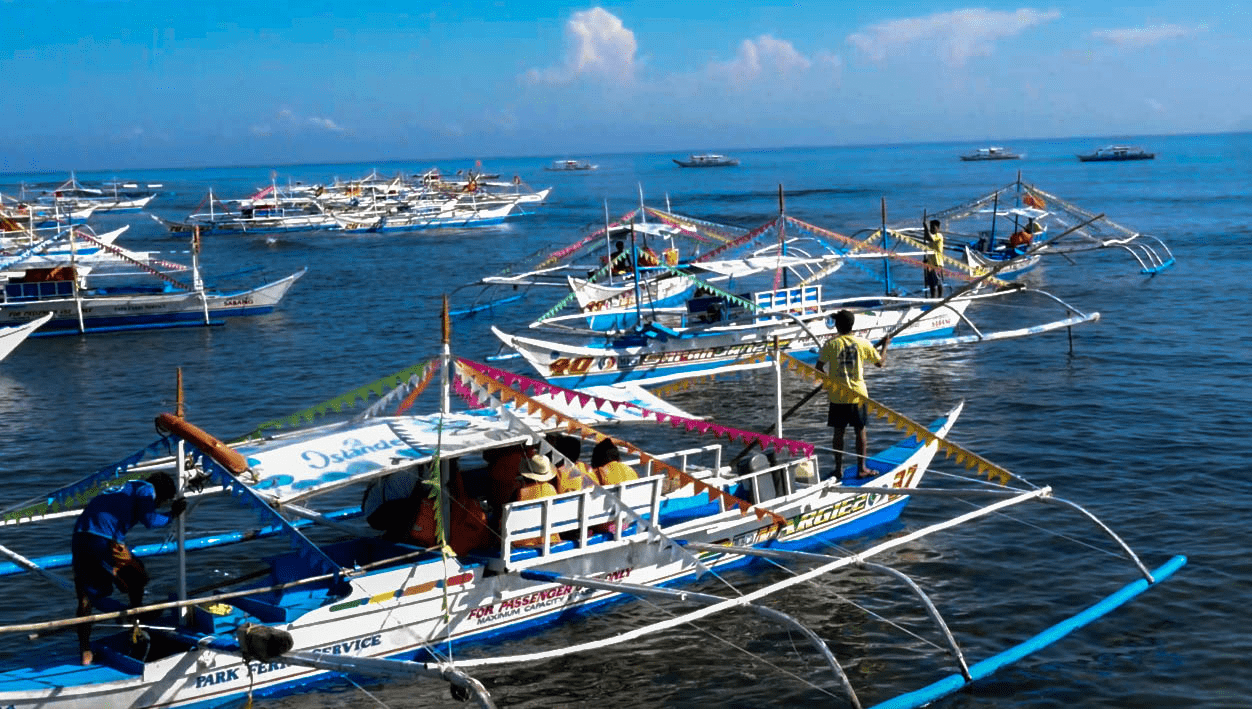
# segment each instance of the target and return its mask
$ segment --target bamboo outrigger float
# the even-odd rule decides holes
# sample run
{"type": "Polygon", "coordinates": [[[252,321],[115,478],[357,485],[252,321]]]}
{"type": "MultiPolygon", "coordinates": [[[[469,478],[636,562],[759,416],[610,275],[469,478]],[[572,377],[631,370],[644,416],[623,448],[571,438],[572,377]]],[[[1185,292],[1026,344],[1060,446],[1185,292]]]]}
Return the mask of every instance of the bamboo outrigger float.
{"type": "MultiPolygon", "coordinates": [[[[439,359],[364,387],[316,409],[325,412],[381,392],[379,399],[353,420],[256,436],[230,447],[173,413],[156,419],[166,439],[148,451],[173,450],[184,443],[193,464],[185,471],[183,451],[171,462],[197,502],[188,514],[223,497],[259,514],[272,534],[286,537],[296,551],[267,559],[262,569],[177,600],[65,620],[4,625],[0,634],[55,632],[82,622],[127,621],[150,611],[169,611],[164,620],[96,640],[97,665],[78,667],[71,652],[0,671],[0,707],[211,707],[250,696],[285,694],[343,672],[393,678],[441,678],[485,707],[494,705],[478,675],[494,666],[538,661],[619,645],[726,611],[746,609],[801,633],[818,653],[850,705],[863,706],[838,659],[820,636],[763,601],[786,589],[848,568],[873,569],[905,582],[926,608],[952,654],[956,675],[890,705],[915,706],[953,690],[1109,611],[1172,574],[1184,561],[1180,556],[1152,572],[1097,519],[1144,578],[1020,648],[971,665],[928,594],[903,574],[870,561],[880,554],[1013,506],[1056,498],[947,438],[963,404],[924,427],[874,400],[863,399],[870,411],[904,430],[907,437],[866,461],[871,479],[822,477],[812,445],[559,388],[451,355],[445,305],[444,345],[439,359]],[[612,439],[642,475],[636,480],[503,505],[496,540],[460,554],[450,518],[473,485],[472,460],[480,453],[525,446],[562,464],[570,460],[543,436],[556,429],[586,441],[612,439]],[[554,650],[501,657],[457,658],[460,647],[480,639],[561,620],[570,610],[592,612],[601,603],[630,595],[701,607],[660,622],[554,650]],[[374,536],[350,522],[361,510],[319,511],[312,506],[356,486],[397,480],[407,475],[435,494],[438,543],[428,548],[374,536]],[[778,460],[732,469],[717,442],[657,454],[586,424],[580,411],[604,412],[624,407],[665,425],[652,431],[662,439],[680,431],[757,444],[778,460]],[[832,556],[805,550],[875,529],[898,517],[912,496],[926,494],[999,497],[986,507],[884,541],[859,552],[832,556]],[[760,558],[809,568],[740,596],[671,591],[665,585],[722,571],[760,558]],[[918,487],[939,452],[1002,484],[933,491],[918,487]],[[407,413],[439,374],[438,408],[424,416],[407,413]],[[316,543],[302,531],[317,525],[341,537],[332,543],[316,543]],[[466,401],[466,408],[452,408],[453,392],[466,401]]],[[[26,523],[72,514],[103,485],[149,473],[140,455],[5,514],[12,535],[26,523]]],[[[827,387],[838,386],[804,363],[774,350],[775,367],[827,387]]],[[[20,566],[64,587],[49,565],[6,547],[0,549],[20,566]]],[[[212,546],[239,541],[197,538],[177,547],[212,546]]]]}

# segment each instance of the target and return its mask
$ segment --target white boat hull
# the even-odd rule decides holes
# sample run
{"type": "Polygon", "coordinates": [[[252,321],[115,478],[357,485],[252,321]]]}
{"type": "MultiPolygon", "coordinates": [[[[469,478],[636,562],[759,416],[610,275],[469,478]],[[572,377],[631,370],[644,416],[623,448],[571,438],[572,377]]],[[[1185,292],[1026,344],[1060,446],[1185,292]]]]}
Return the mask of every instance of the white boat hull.
{"type": "MultiPolygon", "coordinates": [[[[693,337],[641,337],[641,344],[616,346],[611,342],[594,342],[579,345],[508,334],[493,327],[493,331],[505,344],[518,352],[542,376],[555,385],[571,388],[628,381],[662,379],[694,375],[735,365],[743,360],[771,352],[776,338],[781,349],[802,360],[814,362],[819,346],[808,333],[822,342],[836,334],[832,311],[826,316],[804,316],[808,332],[789,319],[761,322],[745,326],[708,327],[693,337]]],[[[959,299],[926,314],[892,339],[893,345],[902,345],[914,339],[928,339],[943,336],[954,331],[970,301],[959,299]]],[[[872,340],[880,338],[902,323],[924,314],[920,307],[897,310],[871,310],[857,313],[857,334],[872,340]]]]}
{"type": "Polygon", "coordinates": [[[83,295],[78,301],[72,296],[15,302],[11,300],[0,302],[0,325],[30,322],[49,312],[55,315],[44,327],[39,335],[69,334],[216,324],[224,317],[270,313],[291,287],[305,272],[301,272],[254,289],[232,293],[201,293],[194,291],[154,294],[108,295],[83,295]]]}

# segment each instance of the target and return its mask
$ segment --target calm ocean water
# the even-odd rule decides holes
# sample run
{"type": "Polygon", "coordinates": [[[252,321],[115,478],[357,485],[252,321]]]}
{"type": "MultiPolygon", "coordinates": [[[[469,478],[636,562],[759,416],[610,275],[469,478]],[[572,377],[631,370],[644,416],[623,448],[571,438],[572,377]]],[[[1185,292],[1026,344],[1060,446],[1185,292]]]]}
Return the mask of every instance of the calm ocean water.
{"type": "MultiPolygon", "coordinates": [[[[639,200],[712,221],[755,227],[775,214],[780,183],[791,215],[845,233],[877,225],[881,196],[893,220],[914,219],[1022,178],[1081,206],[1166,241],[1179,263],[1156,278],[1140,275],[1130,255],[1112,250],[1047,262],[1028,277],[1035,284],[1102,319],[1073,331],[1072,350],[1064,332],[955,350],[895,352],[887,369],[870,375],[873,396],[924,421],[963,399],[968,403],[954,439],[1102,517],[1153,567],[1180,552],[1191,561],[1176,577],[1123,609],[939,705],[947,707],[1043,707],[1248,706],[1252,701],[1247,607],[1252,603],[1252,563],[1245,552],[1252,484],[1239,470],[1252,451],[1250,307],[1243,291],[1252,272],[1251,134],[1142,138],[1156,161],[1083,165],[1073,155],[1111,140],[1018,141],[1024,161],[978,164],[956,160],[971,144],[740,151],[739,169],[681,171],[666,154],[585,156],[602,168],[586,174],[545,173],[543,158],[486,160],[483,168],[555,190],[538,212],[496,228],[389,235],[302,234],[208,238],[202,262],[210,285],[244,285],[309,267],[277,313],[216,328],[30,340],[0,365],[0,505],[27,498],[126,456],[155,439],[152,416],[173,407],[174,368],[184,368],[189,419],[225,438],[311,405],[435,354],[439,295],[465,306],[476,293],[459,287],[548,247],[572,241],[587,228],[634,207],[639,200]]],[[[652,706],[776,707],[822,703],[839,707],[836,685],[800,640],[739,613],[609,652],[478,674],[500,705],[513,707],[652,706]]],[[[908,546],[885,559],[929,590],[972,660],[979,660],[1075,612],[1135,578],[1135,571],[1081,518],[1057,509],[1018,507],[1007,517],[985,520],[908,546]]],[[[915,601],[894,582],[853,573],[798,587],[774,601],[825,637],[867,704],[913,689],[952,669],[915,601]]],[[[211,186],[219,196],[242,197],[270,181],[270,167],[80,173],[80,179],[123,178],[164,184],[151,210],[174,219],[190,213],[211,186]]],[[[773,419],[768,376],[704,385],[672,397],[677,404],[741,428],[762,428],[773,419]]],[[[538,634],[499,642],[490,651],[510,653],[562,646],[594,633],[640,627],[668,611],[631,601],[538,634]]],[[[455,323],[454,350],[480,360],[497,349],[487,326],[521,327],[551,302],[547,294],[533,294],[518,306],[455,323]]],[[[70,614],[72,600],[53,596],[40,582],[6,580],[0,606],[4,623],[70,614]]],[[[95,217],[96,229],[131,225],[121,244],[185,258],[187,245],[141,214],[95,217]]],[[[313,182],[432,167],[432,162],[280,166],[277,179],[313,182]]],[[[363,685],[386,706],[454,706],[443,686],[429,683],[363,685]]],[[[258,703],[258,707],[327,707],[374,702],[349,684],[258,703]]],[[[41,535],[5,531],[0,542],[31,556],[68,550],[68,525],[52,525],[41,535]]],[[[961,511],[957,503],[915,502],[889,534],[916,528],[961,511]]],[[[814,403],[786,425],[788,435],[828,445],[822,405],[814,403]]],[[[760,568],[727,576],[741,590],[783,578],[778,569],[760,568]]],[[[233,569],[236,550],[207,556],[202,577],[233,569]]],[[[15,192],[20,182],[55,181],[60,175],[0,175],[0,191],[15,192]]],[[[0,654],[30,653],[30,644],[10,638],[0,642],[0,654]]],[[[890,429],[871,428],[871,448],[892,438],[890,429]]],[[[438,163],[447,171],[471,166],[469,159],[438,163]]],[[[163,538],[159,533],[136,533],[135,543],[163,538]]]]}

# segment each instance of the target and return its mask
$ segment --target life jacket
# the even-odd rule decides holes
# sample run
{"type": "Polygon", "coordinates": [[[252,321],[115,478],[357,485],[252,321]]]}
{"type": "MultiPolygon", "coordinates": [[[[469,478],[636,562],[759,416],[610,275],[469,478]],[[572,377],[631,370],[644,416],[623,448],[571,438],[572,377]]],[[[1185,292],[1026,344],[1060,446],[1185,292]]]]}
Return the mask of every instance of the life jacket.
{"type": "Polygon", "coordinates": [[[639,475],[633,468],[619,461],[611,461],[594,471],[602,486],[608,486],[632,480],[638,479],[639,475]]]}
{"type": "Polygon", "coordinates": [[[410,539],[417,545],[423,547],[434,547],[438,545],[438,533],[434,511],[435,499],[428,497],[423,497],[418,503],[418,511],[410,532],[410,539]]]}
{"type": "Polygon", "coordinates": [[[457,555],[461,555],[486,547],[492,542],[493,535],[489,526],[486,513],[476,500],[463,495],[455,495],[450,504],[449,537],[449,544],[457,555]]]}
{"type": "MultiPolygon", "coordinates": [[[[619,461],[611,461],[593,471],[599,479],[602,486],[607,486],[638,479],[639,475],[633,468],[619,461]]],[[[591,533],[601,533],[612,535],[616,532],[617,522],[608,522],[590,526],[591,533]]],[[[628,517],[625,522],[629,525],[630,521],[628,517]]]]}
{"type": "Polygon", "coordinates": [[[556,488],[559,494],[578,491],[592,486],[592,482],[599,479],[589,470],[585,463],[580,461],[571,466],[562,466],[557,469],[556,488]]]}
{"type": "Polygon", "coordinates": [[[1016,232],[1010,236],[1008,243],[1009,243],[1010,247],[1016,248],[1020,246],[1029,246],[1033,240],[1033,235],[1023,230],[1016,232]]]}
{"type": "MultiPolygon", "coordinates": [[[[539,482],[526,479],[519,488],[516,495],[516,501],[528,501],[541,499],[545,497],[558,495],[556,488],[549,482],[539,482]]],[[[512,545],[523,547],[542,547],[542,537],[537,536],[525,539],[514,540],[512,545]]],[[[559,534],[550,534],[549,540],[551,545],[558,544],[561,540],[559,534]]]]}

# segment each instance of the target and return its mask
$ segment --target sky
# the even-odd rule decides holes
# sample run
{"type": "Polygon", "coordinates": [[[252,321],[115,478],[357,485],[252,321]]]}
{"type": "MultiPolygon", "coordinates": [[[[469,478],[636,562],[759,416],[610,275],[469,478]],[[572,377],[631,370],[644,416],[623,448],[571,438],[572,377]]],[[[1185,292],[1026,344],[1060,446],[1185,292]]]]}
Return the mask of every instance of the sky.
{"type": "Polygon", "coordinates": [[[0,66],[6,105],[0,115],[0,172],[10,172],[528,156],[579,157],[598,154],[656,151],[695,152],[778,147],[955,141],[984,145],[1025,138],[1148,135],[1252,130],[1252,10],[1228,1],[1014,3],[671,0],[587,4],[541,0],[489,2],[303,0],[162,2],[0,0],[0,66]]]}

